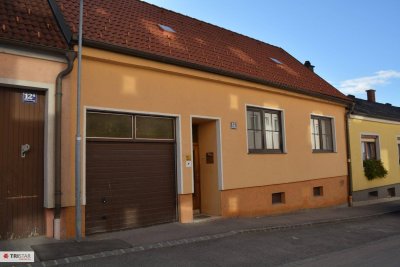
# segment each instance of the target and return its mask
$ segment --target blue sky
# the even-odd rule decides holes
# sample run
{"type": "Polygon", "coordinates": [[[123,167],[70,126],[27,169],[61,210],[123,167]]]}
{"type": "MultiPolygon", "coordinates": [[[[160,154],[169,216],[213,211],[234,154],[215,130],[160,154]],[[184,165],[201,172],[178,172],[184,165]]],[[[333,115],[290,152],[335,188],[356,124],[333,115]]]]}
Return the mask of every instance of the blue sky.
{"type": "Polygon", "coordinates": [[[216,0],[145,0],[151,3],[249,36],[283,48],[300,61],[310,60],[319,75],[346,94],[353,94],[360,98],[366,98],[365,89],[376,89],[377,102],[388,103],[400,106],[400,1],[396,0],[300,0],[281,0],[277,1],[267,0],[240,1],[216,0]]]}

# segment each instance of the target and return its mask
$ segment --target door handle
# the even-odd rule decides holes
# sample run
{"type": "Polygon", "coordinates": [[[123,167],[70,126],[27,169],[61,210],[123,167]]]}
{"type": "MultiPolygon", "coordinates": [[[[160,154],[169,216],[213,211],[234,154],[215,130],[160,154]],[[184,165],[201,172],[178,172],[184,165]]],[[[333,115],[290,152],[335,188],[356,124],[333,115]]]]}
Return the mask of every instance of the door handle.
{"type": "Polygon", "coordinates": [[[25,158],[26,154],[30,149],[31,148],[29,144],[23,144],[25,145],[21,145],[21,158],[25,158]]]}

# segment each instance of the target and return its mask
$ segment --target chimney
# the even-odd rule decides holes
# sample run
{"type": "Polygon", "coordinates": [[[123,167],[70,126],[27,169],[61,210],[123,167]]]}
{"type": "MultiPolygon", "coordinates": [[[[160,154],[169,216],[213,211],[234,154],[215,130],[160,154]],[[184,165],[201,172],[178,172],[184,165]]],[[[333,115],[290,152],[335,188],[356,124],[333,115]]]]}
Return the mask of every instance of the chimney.
{"type": "Polygon", "coordinates": [[[367,90],[366,89],[367,94],[367,98],[368,102],[375,103],[376,101],[375,94],[375,90],[371,89],[367,90]]]}
{"type": "Polygon", "coordinates": [[[311,65],[310,61],[305,61],[304,66],[310,70],[310,71],[314,72],[314,67],[316,66],[312,65],[311,65]]]}

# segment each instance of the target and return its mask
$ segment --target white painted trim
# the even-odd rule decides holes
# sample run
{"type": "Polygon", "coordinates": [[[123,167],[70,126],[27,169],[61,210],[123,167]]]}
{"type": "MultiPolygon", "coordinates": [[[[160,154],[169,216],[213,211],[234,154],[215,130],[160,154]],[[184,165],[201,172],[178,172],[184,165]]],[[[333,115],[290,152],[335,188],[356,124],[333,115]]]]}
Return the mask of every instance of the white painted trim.
{"type": "Polygon", "coordinates": [[[368,121],[375,122],[386,123],[391,124],[400,125],[400,122],[396,121],[394,121],[382,119],[367,117],[359,115],[355,115],[351,114],[350,117],[352,119],[356,119],[368,121]]]}
{"type": "Polygon", "coordinates": [[[247,113],[247,106],[249,105],[245,104],[244,108],[245,122],[245,127],[246,141],[245,139],[246,143],[246,154],[250,153],[249,152],[249,148],[248,139],[249,141],[248,132],[248,123],[247,116],[248,118],[247,113]]]}
{"type": "Polygon", "coordinates": [[[331,126],[333,134],[332,139],[333,137],[333,148],[334,152],[337,152],[337,141],[336,126],[336,119],[334,116],[332,119],[332,124],[331,126]]]}
{"type": "Polygon", "coordinates": [[[176,172],[177,178],[177,193],[179,194],[183,194],[184,190],[183,172],[182,159],[182,141],[181,128],[182,130],[181,121],[181,115],[176,115],[176,151],[176,162],[177,174],[176,172]]]}
{"type": "Polygon", "coordinates": [[[249,153],[248,140],[248,132],[247,109],[248,107],[253,108],[267,109],[272,110],[279,111],[281,112],[280,116],[282,127],[282,137],[283,135],[282,142],[282,153],[285,154],[287,153],[287,149],[286,132],[286,122],[285,118],[286,114],[284,109],[266,106],[262,106],[250,104],[245,104],[245,120],[246,124],[245,128],[246,134],[246,143],[247,149],[246,153],[249,153]]]}
{"type": "MultiPolygon", "coordinates": [[[[333,147],[333,152],[330,153],[337,153],[337,143],[336,124],[336,120],[335,116],[321,114],[315,113],[310,113],[310,126],[311,126],[311,121],[312,116],[315,116],[329,118],[331,119],[332,137],[333,147]]],[[[310,133],[309,133],[311,137],[312,138],[312,131],[311,127],[310,128],[310,133]]],[[[311,151],[313,151],[312,145],[311,147],[311,151]]],[[[311,138],[311,146],[312,144],[312,140],[311,138]]],[[[327,153],[329,153],[328,151],[327,153]]]]}
{"type": "MultiPolygon", "coordinates": [[[[397,144],[400,145],[400,135],[397,135],[396,138],[397,144]]],[[[400,147],[398,150],[398,161],[400,164],[400,147]]]]}
{"type": "Polygon", "coordinates": [[[83,109],[83,111],[84,109],[82,134],[83,134],[81,141],[82,145],[82,151],[81,160],[82,158],[81,167],[81,203],[82,205],[86,205],[86,141],[87,131],[86,127],[87,121],[87,109],[85,105],[83,109]]]}
{"type": "Polygon", "coordinates": [[[190,116],[190,139],[191,157],[192,165],[191,176],[192,186],[191,193],[194,194],[194,164],[193,143],[193,131],[192,116],[190,116]]]}
{"type": "Polygon", "coordinates": [[[55,171],[54,167],[55,161],[54,162],[55,154],[55,108],[55,85],[50,83],[45,83],[26,80],[21,80],[5,78],[0,77],[0,84],[8,85],[17,86],[16,88],[22,90],[24,89],[18,88],[18,86],[31,88],[34,90],[39,90],[46,91],[45,109],[44,144],[44,201],[43,205],[47,208],[54,208],[54,177],[55,171]]]}
{"type": "Polygon", "coordinates": [[[32,50],[30,50],[22,48],[16,48],[8,45],[0,44],[0,53],[21,56],[38,59],[46,60],[50,61],[63,63],[67,63],[66,59],[64,57],[60,56],[51,55],[50,53],[39,53],[32,50]]]}
{"type": "MultiPolygon", "coordinates": [[[[192,122],[193,118],[205,119],[213,121],[217,122],[216,123],[217,152],[218,166],[218,188],[220,191],[224,190],[223,168],[222,146],[222,130],[221,119],[220,117],[216,117],[199,115],[190,115],[190,127],[192,127],[192,122]]],[[[193,163],[192,166],[192,193],[194,193],[194,182],[193,163]]],[[[193,161],[193,141],[191,136],[191,141],[192,159],[193,161]]]]}
{"type": "Polygon", "coordinates": [[[219,185],[219,189],[220,191],[224,190],[223,168],[223,157],[222,152],[223,154],[222,147],[222,130],[221,119],[218,119],[217,122],[216,126],[217,136],[217,144],[218,164],[218,171],[219,185]]]}
{"type": "Polygon", "coordinates": [[[360,142],[361,162],[361,166],[363,166],[363,162],[362,149],[363,149],[362,142],[362,136],[365,135],[376,136],[377,138],[376,137],[377,142],[376,143],[376,147],[377,159],[379,160],[381,159],[380,150],[381,150],[380,143],[380,134],[371,132],[361,132],[360,135],[360,142]]]}
{"type": "Polygon", "coordinates": [[[284,109],[272,107],[266,106],[262,106],[250,104],[245,104],[246,109],[247,111],[247,107],[251,107],[258,108],[267,109],[279,111],[284,111],[284,109]]]}
{"type": "Polygon", "coordinates": [[[283,153],[288,153],[286,137],[286,118],[285,120],[286,115],[285,110],[281,110],[281,119],[283,139],[282,141],[283,143],[283,153]]]}
{"type": "MultiPolygon", "coordinates": [[[[183,183],[182,149],[181,126],[181,114],[175,114],[154,112],[139,110],[135,110],[119,109],[102,107],[92,106],[84,106],[84,122],[83,129],[84,127],[83,144],[84,152],[82,165],[82,188],[86,188],[86,126],[86,115],[88,111],[106,111],[126,113],[138,115],[154,115],[171,117],[175,117],[176,135],[176,168],[177,194],[183,194],[183,183]]],[[[86,199],[86,190],[81,190],[84,191],[85,196],[82,197],[82,199],[86,199]]]]}
{"type": "Polygon", "coordinates": [[[94,106],[85,106],[86,109],[92,111],[105,111],[116,112],[129,113],[133,113],[136,115],[153,115],[175,117],[180,117],[180,114],[167,113],[155,112],[146,111],[140,110],[136,110],[120,109],[110,108],[94,106]]]}

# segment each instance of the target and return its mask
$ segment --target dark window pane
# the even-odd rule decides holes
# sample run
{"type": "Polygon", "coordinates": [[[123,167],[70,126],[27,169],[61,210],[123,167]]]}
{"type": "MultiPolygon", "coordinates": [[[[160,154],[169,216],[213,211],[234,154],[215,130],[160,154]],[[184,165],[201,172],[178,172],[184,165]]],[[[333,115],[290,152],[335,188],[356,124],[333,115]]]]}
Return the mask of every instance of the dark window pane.
{"type": "Polygon", "coordinates": [[[371,148],[369,148],[371,152],[370,157],[372,159],[377,159],[376,154],[376,144],[371,142],[369,143],[368,143],[370,147],[371,148]]]}
{"type": "Polygon", "coordinates": [[[254,129],[257,130],[262,130],[261,117],[261,113],[259,112],[254,112],[254,129]]]}
{"type": "Polygon", "coordinates": [[[252,130],[248,130],[248,148],[251,149],[255,149],[254,131],[252,130]]]}
{"type": "Polygon", "coordinates": [[[372,159],[377,159],[377,154],[378,156],[377,149],[377,137],[375,136],[363,135],[362,138],[362,152],[363,160],[372,159]]]}
{"type": "Polygon", "coordinates": [[[254,129],[254,112],[252,111],[247,111],[247,129],[254,129]]]}
{"type": "Polygon", "coordinates": [[[255,149],[261,149],[263,148],[262,139],[262,132],[260,131],[256,131],[255,134],[255,149]]]}
{"type": "Polygon", "coordinates": [[[86,133],[87,137],[104,138],[132,138],[132,125],[133,127],[132,118],[134,118],[130,115],[118,114],[104,113],[88,112],[87,115],[87,131],[86,133]]]}
{"type": "Polygon", "coordinates": [[[174,139],[174,120],[170,118],[153,117],[145,116],[136,116],[136,138],[143,139],[165,139],[169,140],[174,139]]]}

